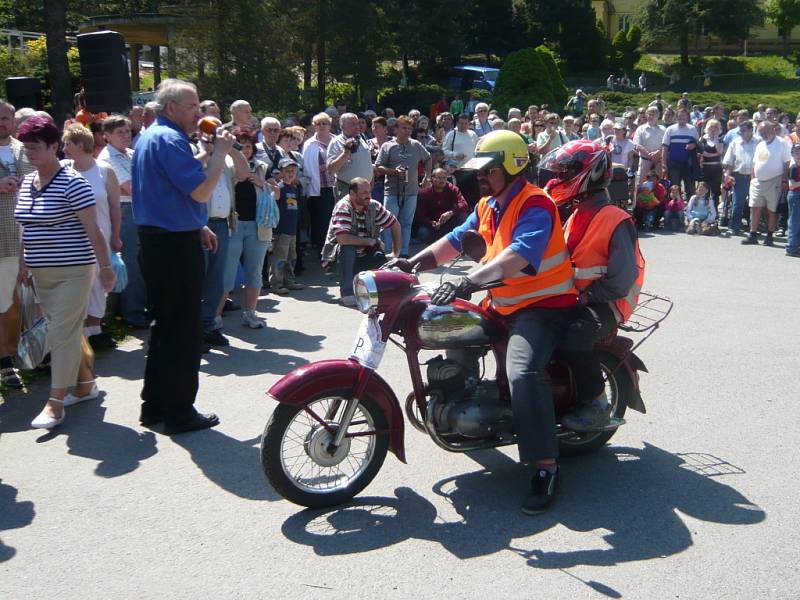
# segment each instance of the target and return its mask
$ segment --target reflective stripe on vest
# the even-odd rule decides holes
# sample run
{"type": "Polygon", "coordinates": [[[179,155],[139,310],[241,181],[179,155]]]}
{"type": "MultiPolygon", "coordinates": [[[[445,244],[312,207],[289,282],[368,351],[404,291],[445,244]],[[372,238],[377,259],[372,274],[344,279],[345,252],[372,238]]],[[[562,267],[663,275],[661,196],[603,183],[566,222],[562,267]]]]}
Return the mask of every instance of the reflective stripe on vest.
{"type": "Polygon", "coordinates": [[[493,224],[493,210],[488,204],[488,198],[481,199],[476,209],[479,220],[479,232],[486,242],[487,250],[482,262],[489,262],[510,246],[513,240],[513,233],[523,207],[531,200],[538,207],[545,209],[552,218],[553,224],[545,251],[537,273],[532,276],[521,271],[502,281],[504,285],[490,290],[485,302],[489,304],[498,312],[506,315],[551,297],[569,294],[577,295],[573,282],[572,267],[561,230],[559,215],[552,200],[539,188],[527,182],[513,198],[509,199],[499,223],[493,224]]]}
{"type": "Polygon", "coordinates": [[[571,281],[567,281],[560,284],[518,296],[512,297],[493,297],[491,302],[497,306],[511,306],[524,300],[528,299],[564,294],[574,289],[571,281]]]}
{"type": "Polygon", "coordinates": [[[607,273],[608,267],[600,265],[602,266],[597,266],[582,268],[574,268],[574,276],[576,280],[583,279],[587,279],[591,280],[598,279],[603,275],[607,273]]]}
{"type": "MultiPolygon", "coordinates": [[[[611,238],[619,225],[623,222],[632,219],[628,213],[612,205],[607,205],[598,210],[572,254],[574,269],[575,286],[579,290],[584,290],[594,281],[606,274],[608,269],[608,249],[611,238]]],[[[635,242],[635,253],[638,273],[634,284],[625,297],[609,303],[619,322],[623,322],[629,318],[638,302],[638,298],[643,285],[645,264],[637,240],[635,242]]],[[[565,225],[565,239],[569,238],[574,218],[572,214],[565,225]]]]}
{"type": "MultiPolygon", "coordinates": [[[[564,261],[568,259],[568,254],[566,248],[563,251],[541,261],[540,264],[539,270],[537,274],[543,274],[560,266],[564,261]]],[[[522,277],[529,277],[530,275],[523,272],[524,271],[519,271],[507,280],[515,280],[522,277]]]]}

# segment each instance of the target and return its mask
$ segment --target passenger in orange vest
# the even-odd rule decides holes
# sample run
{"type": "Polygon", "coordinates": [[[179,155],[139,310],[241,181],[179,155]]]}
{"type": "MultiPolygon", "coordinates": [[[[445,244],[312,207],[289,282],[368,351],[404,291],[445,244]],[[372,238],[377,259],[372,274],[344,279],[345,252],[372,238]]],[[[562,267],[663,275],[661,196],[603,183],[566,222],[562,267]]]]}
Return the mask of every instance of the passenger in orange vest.
{"type": "Polygon", "coordinates": [[[421,270],[431,269],[454,258],[461,250],[461,239],[467,230],[477,230],[486,242],[487,251],[480,264],[464,277],[440,285],[432,295],[432,304],[448,304],[458,297],[467,298],[479,288],[493,284],[502,284],[491,289],[483,303],[510,321],[506,368],[511,392],[511,400],[521,462],[531,466],[533,475],[530,492],[523,501],[522,509],[527,515],[543,512],[555,497],[558,471],[558,444],[555,432],[556,425],[551,391],[544,378],[545,368],[556,344],[577,313],[577,292],[573,284],[572,267],[567,253],[556,206],[541,189],[527,182],[524,175],[529,159],[527,144],[519,134],[505,130],[496,130],[479,139],[474,157],[461,168],[476,170],[482,197],[474,211],[463,224],[410,259],[397,259],[389,263],[409,272],[414,266],[421,270]]]}
{"type": "Polygon", "coordinates": [[[607,146],[600,141],[577,140],[563,146],[544,158],[545,168],[559,175],[547,185],[547,191],[558,205],[577,202],[565,225],[565,239],[574,267],[575,284],[579,292],[580,315],[568,328],[559,345],[568,361],[574,374],[580,407],[577,411],[562,418],[562,425],[576,431],[589,431],[602,429],[609,424],[611,413],[599,357],[594,351],[596,341],[608,335],[618,324],[627,320],[636,305],[644,276],[644,262],[639,248],[635,224],[627,212],[611,204],[606,188],[611,178],[611,162],[607,146]]]}

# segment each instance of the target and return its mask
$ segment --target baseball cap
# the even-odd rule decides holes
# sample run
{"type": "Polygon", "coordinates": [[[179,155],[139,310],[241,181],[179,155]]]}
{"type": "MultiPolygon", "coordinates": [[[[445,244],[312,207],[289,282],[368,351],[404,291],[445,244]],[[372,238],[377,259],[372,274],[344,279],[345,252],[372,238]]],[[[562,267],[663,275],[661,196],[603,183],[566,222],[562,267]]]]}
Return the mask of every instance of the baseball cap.
{"type": "Polygon", "coordinates": [[[281,169],[293,165],[299,167],[299,165],[296,161],[291,158],[287,157],[285,157],[280,160],[278,164],[278,168],[281,169]]]}

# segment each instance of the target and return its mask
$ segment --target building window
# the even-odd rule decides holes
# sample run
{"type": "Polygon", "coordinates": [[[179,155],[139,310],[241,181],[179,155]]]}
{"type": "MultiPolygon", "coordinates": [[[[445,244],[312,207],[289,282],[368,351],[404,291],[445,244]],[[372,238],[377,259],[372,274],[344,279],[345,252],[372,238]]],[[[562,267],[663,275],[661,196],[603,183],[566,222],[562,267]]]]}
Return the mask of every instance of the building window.
{"type": "Polygon", "coordinates": [[[618,15],[618,30],[627,31],[630,27],[630,15],[618,15]]]}

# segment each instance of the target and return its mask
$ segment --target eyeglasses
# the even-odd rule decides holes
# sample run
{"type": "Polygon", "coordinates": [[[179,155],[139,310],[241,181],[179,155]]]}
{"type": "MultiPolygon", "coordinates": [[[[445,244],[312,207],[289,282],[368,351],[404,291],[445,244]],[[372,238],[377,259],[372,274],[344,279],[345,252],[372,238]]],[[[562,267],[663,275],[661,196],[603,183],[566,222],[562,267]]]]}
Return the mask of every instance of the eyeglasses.
{"type": "Polygon", "coordinates": [[[280,132],[280,128],[267,128],[263,130],[266,132],[280,132]]]}
{"type": "Polygon", "coordinates": [[[489,111],[486,109],[478,109],[477,112],[481,113],[485,113],[489,111]]]}

